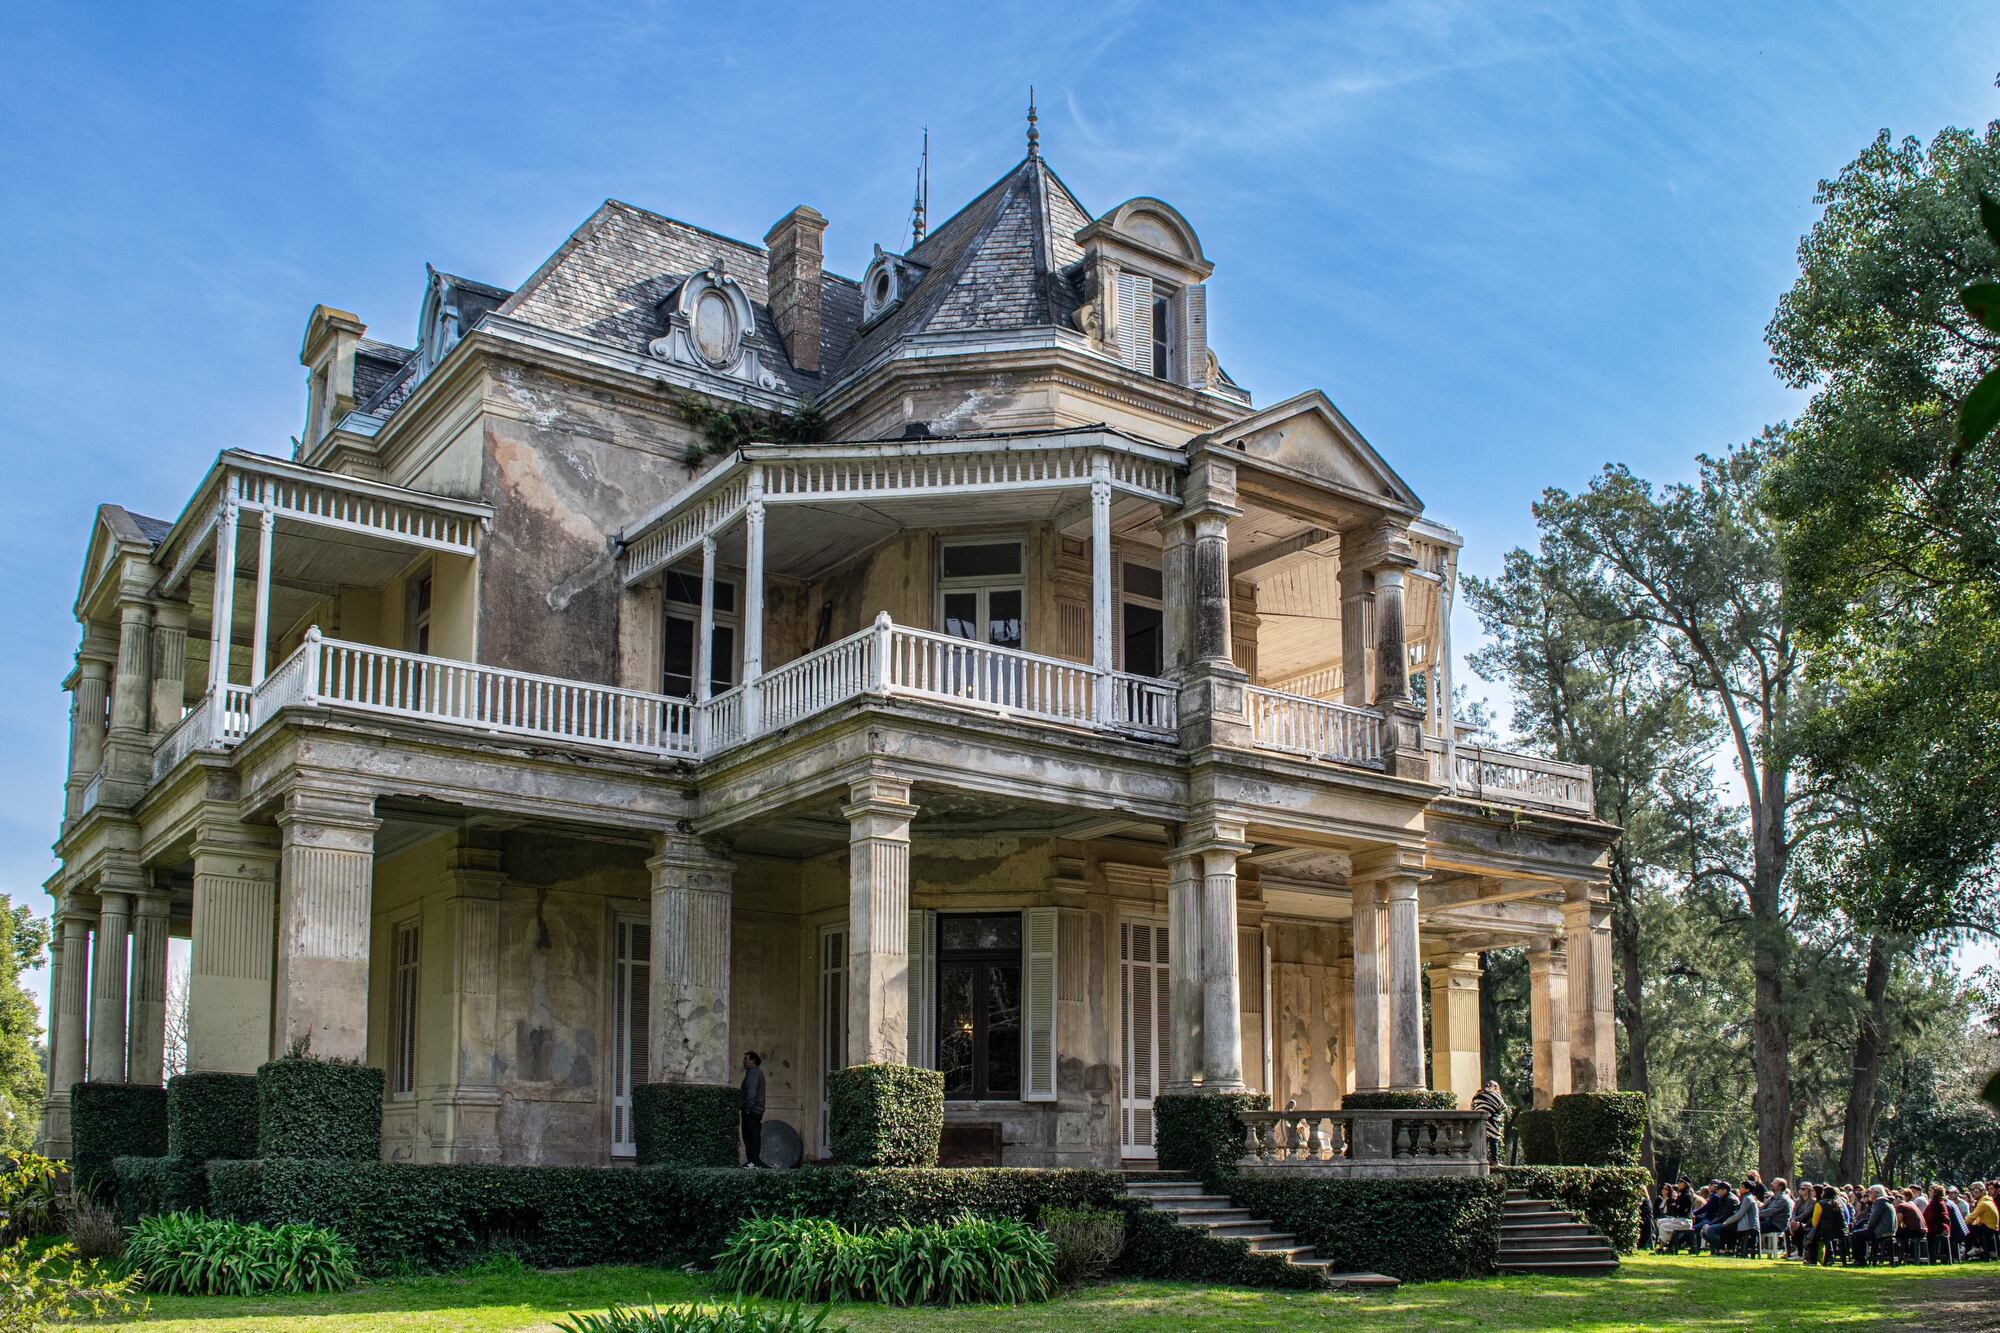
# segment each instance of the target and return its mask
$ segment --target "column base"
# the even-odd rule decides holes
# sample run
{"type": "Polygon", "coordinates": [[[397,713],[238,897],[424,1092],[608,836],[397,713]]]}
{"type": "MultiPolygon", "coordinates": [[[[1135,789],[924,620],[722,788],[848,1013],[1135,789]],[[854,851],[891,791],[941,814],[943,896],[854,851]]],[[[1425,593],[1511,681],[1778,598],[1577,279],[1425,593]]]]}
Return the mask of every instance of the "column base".
{"type": "Polygon", "coordinates": [[[498,1087],[482,1085],[461,1085],[443,1091],[431,1105],[433,1159],[441,1162],[485,1164],[500,1164],[502,1157],[498,1124],[502,1101],[498,1087]]]}
{"type": "Polygon", "coordinates": [[[42,1103],[41,1123],[37,1136],[37,1151],[50,1159],[67,1159],[72,1154],[69,1096],[64,1093],[48,1096],[42,1103]]]}

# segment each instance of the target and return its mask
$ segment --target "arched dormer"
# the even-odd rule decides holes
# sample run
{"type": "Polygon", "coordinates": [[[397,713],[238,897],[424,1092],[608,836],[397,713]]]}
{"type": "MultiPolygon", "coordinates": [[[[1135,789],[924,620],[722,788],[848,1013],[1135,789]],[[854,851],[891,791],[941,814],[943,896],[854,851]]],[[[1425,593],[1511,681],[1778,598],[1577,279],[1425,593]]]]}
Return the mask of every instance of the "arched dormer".
{"type": "Polygon", "coordinates": [[[688,276],[659,303],[667,332],[648,343],[648,350],[656,357],[769,389],[777,388],[777,377],[762,367],[759,353],[749,340],[757,327],[753,305],[740,283],[717,264],[688,276]]]}
{"type": "Polygon", "coordinates": [[[862,324],[867,325],[896,305],[914,288],[925,272],[925,267],[902,256],[884,251],[877,243],[874,255],[862,279],[862,324]]]}
{"type": "Polygon", "coordinates": [[[1212,368],[1206,342],[1205,280],[1213,272],[1194,229],[1174,207],[1153,197],[1138,197],[1121,204],[1080,230],[1075,237],[1085,252],[1087,314],[1085,326],[1102,348],[1133,371],[1196,389],[1208,389],[1212,368]]]}

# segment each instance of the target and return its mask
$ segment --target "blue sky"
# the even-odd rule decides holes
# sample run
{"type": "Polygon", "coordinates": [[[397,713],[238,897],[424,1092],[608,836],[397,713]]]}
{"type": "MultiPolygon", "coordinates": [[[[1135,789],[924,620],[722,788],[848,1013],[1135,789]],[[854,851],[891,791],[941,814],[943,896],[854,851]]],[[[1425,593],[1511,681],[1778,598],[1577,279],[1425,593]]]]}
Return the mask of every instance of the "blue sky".
{"type": "Polygon", "coordinates": [[[1532,531],[1527,507],[1545,485],[1578,486],[1609,459],[1663,480],[1797,407],[1770,373],[1760,335],[1814,212],[1811,193],[1882,128],[1918,136],[1999,116],[2000,8],[1961,0],[1777,4],[902,5],[384,4],[15,5],[8,16],[9,77],[0,83],[0,456],[0,559],[11,592],[0,613],[0,891],[43,908],[67,742],[62,680],[78,637],[69,613],[91,512],[101,500],[171,518],[218,449],[285,451],[304,414],[298,340],[317,301],[355,310],[379,337],[411,343],[425,263],[512,287],[607,195],[752,240],[800,201],[826,214],[829,265],[858,276],[874,243],[902,248],[920,130],[930,128],[934,220],[966,201],[1022,155],[1025,89],[1039,86],[1044,156],[1094,212],[1141,193],[1167,198],[1193,221],[1212,260],[1211,345],[1263,403],[1322,386],[1442,518],[1467,535],[1466,569],[1485,572],[1532,531]]]}

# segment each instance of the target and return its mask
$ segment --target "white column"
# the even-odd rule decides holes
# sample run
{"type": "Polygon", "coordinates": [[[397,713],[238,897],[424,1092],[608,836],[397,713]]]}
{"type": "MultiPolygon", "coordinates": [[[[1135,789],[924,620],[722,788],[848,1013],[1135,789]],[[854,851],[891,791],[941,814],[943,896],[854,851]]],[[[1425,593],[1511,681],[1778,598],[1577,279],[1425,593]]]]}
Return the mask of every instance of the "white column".
{"type": "Polygon", "coordinates": [[[267,505],[259,512],[259,545],[249,682],[252,688],[261,683],[268,668],[269,615],[275,511],[267,505]]]}
{"type": "Polygon", "coordinates": [[[652,875],[652,967],[650,1023],[649,1076],[654,1082],[722,1086],[733,1084],[730,1039],[730,960],[733,861],[693,838],[670,834],[661,837],[658,854],[647,862],[652,875]]]}
{"type": "Polygon", "coordinates": [[[1567,961],[1558,941],[1544,940],[1532,946],[1529,953],[1530,977],[1530,1009],[1533,1107],[1546,1110],[1555,1097],[1571,1092],[1571,1068],[1568,1037],[1567,961]]]}
{"type": "Polygon", "coordinates": [[[1202,1070],[1205,1003],[1202,970],[1201,874],[1197,855],[1179,849],[1169,856],[1168,911],[1170,1038],[1168,1090],[1183,1093],[1197,1088],[1202,1070]]]}
{"type": "Polygon", "coordinates": [[[271,1057],[278,849],[267,837],[248,829],[219,830],[205,825],[197,830],[192,852],[193,893],[187,1026],[187,1063],[190,1071],[250,1074],[271,1057]]]}
{"type": "Polygon", "coordinates": [[[1573,885],[1564,908],[1564,950],[1568,965],[1568,1028],[1571,1089],[1578,1092],[1610,1091],[1616,1088],[1616,1072],[1610,907],[1592,901],[1588,885],[1573,885]]]}
{"type": "Polygon", "coordinates": [[[209,719],[213,738],[219,742],[224,737],[227,711],[224,701],[228,684],[233,621],[238,509],[229,478],[224,475],[225,498],[220,508],[216,537],[214,594],[212,608],[209,690],[213,698],[209,719]]]}
{"type": "Polygon", "coordinates": [[[164,1080],[164,1052],[170,896],[165,892],[155,890],[136,895],[131,926],[131,955],[127,1034],[127,1079],[134,1084],[160,1085],[164,1080]]]}
{"type": "Polygon", "coordinates": [[[293,790],[279,816],[281,845],[276,999],[273,1044],[277,1054],[303,1038],[315,1056],[363,1061],[367,1055],[367,1017],[374,833],[379,826],[368,794],[293,790]]]}
{"type": "Polygon", "coordinates": [[[743,723],[746,737],[762,731],[761,680],[763,672],[765,580],[765,533],[766,507],[762,497],[762,472],[753,468],[749,480],[749,497],[745,512],[745,569],[743,603],[743,723]]]}
{"type": "Polygon", "coordinates": [[[1099,454],[1093,461],[1093,478],[1090,489],[1091,522],[1093,668],[1096,673],[1094,708],[1096,720],[1102,725],[1112,721],[1113,687],[1110,673],[1114,670],[1113,616],[1114,580],[1110,519],[1111,490],[1108,455],[1099,454]]]}
{"type": "Polygon", "coordinates": [[[1240,970],[1237,929],[1237,859],[1246,849],[1240,825],[1219,822],[1208,827],[1187,850],[1197,855],[1201,868],[1201,970],[1204,1002],[1202,1036],[1203,1070],[1202,1087],[1205,1092],[1235,1092],[1244,1090],[1240,970]]]}
{"type": "Polygon", "coordinates": [[[1389,1046],[1387,1059],[1390,1089],[1399,1091],[1424,1090],[1424,1040],[1418,908],[1418,879],[1413,875],[1395,875],[1384,881],[1388,969],[1388,1010],[1389,1046]]]}
{"type": "Polygon", "coordinates": [[[89,1061],[89,1076],[92,1082],[118,1083],[126,1080],[127,961],[130,903],[126,892],[100,887],[98,922],[92,956],[89,1061]]]}
{"type": "Polygon", "coordinates": [[[1354,1018],[1353,1056],[1354,1088],[1358,1091],[1379,1091],[1387,1086],[1387,1070],[1384,1063],[1386,1017],[1383,1004],[1383,962],[1381,943],[1382,890],[1379,884],[1367,882],[1352,886],[1351,952],[1353,984],[1351,1006],[1354,1018]]]}
{"type": "Polygon", "coordinates": [[[127,600],[120,603],[120,620],[118,658],[112,685],[112,700],[110,714],[110,735],[122,741],[142,743],[150,718],[151,607],[142,601],[127,600]]]}
{"type": "Polygon", "coordinates": [[[909,826],[915,812],[906,782],[881,775],[853,783],[844,813],[850,822],[849,975],[848,1064],[908,1062],[908,966],[909,826]]]}
{"type": "Polygon", "coordinates": [[[696,737],[698,749],[706,752],[709,742],[709,711],[705,706],[712,696],[711,660],[713,651],[714,625],[714,584],[717,552],[716,539],[711,535],[702,540],[701,600],[697,624],[693,668],[693,696],[695,701],[696,737]]]}

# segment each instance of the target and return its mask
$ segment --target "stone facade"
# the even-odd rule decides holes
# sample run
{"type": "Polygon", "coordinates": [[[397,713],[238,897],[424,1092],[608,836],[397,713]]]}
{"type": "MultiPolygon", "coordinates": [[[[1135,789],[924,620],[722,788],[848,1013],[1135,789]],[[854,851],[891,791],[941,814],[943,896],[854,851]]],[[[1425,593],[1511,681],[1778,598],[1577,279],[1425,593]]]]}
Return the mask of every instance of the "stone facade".
{"type": "Polygon", "coordinates": [[[356,316],[321,306],[308,322],[306,441],[291,459],[226,451],[172,522],[102,506],[84,560],[63,827],[45,1145],[66,1152],[68,1088],[83,1078],[158,1081],[167,936],[191,939],[190,1067],[246,1072],[295,1043],[384,1068],[389,1160],[604,1164],[631,1153],[630,1090],[643,1081],[731,1082],[741,1050],[763,1053],[770,1112],[822,1147],[825,1076],[849,1061],[900,1060],[945,1068],[953,1149],[1011,1164],[1110,1165],[1151,1155],[1151,1100],[1161,1092],[1252,1090],[1324,1110],[1355,1088],[1476,1088],[1479,951],[1531,948],[1536,1098],[1614,1083],[1604,859],[1614,831],[1593,819],[1587,771],[1470,745],[1450,718],[1448,612],[1459,544],[1323,394],[1256,409],[1206,345],[1207,258],[1185,217],[1151,198],[1093,216],[1034,153],[915,247],[870,265],[871,294],[822,268],[820,215],[803,205],[773,227],[767,251],[613,202],[513,291],[431,272],[418,348],[374,342],[356,316]],[[693,400],[781,415],[814,407],[825,441],[756,443],[717,458],[693,400]]]}

